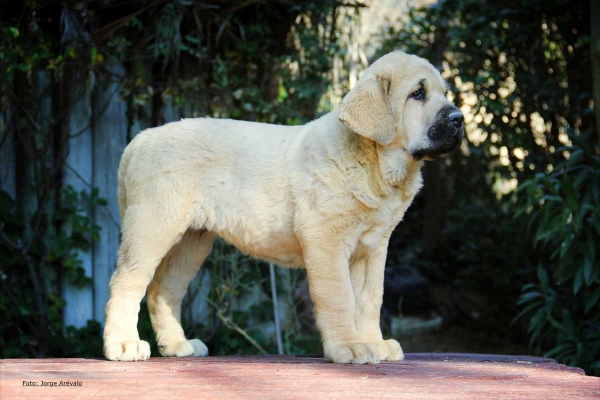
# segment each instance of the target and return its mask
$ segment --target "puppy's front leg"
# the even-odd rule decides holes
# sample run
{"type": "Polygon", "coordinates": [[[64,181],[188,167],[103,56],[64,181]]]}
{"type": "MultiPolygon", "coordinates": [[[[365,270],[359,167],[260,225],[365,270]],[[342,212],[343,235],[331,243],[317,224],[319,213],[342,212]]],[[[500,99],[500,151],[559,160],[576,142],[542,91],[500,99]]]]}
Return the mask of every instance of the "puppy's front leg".
{"type": "Polygon", "coordinates": [[[342,246],[328,246],[321,243],[312,243],[304,252],[305,263],[309,282],[310,294],[315,306],[314,310],[318,328],[321,334],[325,358],[337,363],[352,363],[359,364],[379,362],[379,353],[372,344],[361,341],[355,326],[355,299],[353,294],[349,271],[349,256],[342,246]]]}
{"type": "Polygon", "coordinates": [[[350,270],[352,286],[356,305],[355,324],[359,338],[364,341],[373,345],[378,352],[380,360],[396,361],[405,358],[399,342],[394,339],[383,340],[380,324],[380,314],[383,298],[384,274],[388,243],[385,239],[378,248],[372,251],[365,249],[358,251],[351,261],[350,270]]]}

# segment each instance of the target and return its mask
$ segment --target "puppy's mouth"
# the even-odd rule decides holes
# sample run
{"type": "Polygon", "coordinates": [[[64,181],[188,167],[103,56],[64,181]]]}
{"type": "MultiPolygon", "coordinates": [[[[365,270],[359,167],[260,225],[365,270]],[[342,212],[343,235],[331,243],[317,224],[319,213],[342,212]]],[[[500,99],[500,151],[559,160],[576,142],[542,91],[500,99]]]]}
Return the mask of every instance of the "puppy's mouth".
{"type": "Polygon", "coordinates": [[[450,152],[456,149],[462,141],[464,134],[464,116],[457,107],[449,105],[440,109],[436,116],[435,121],[427,130],[425,135],[428,143],[423,147],[415,149],[410,153],[415,160],[420,160],[424,159],[431,160],[435,159],[442,155],[450,152]]]}
{"type": "Polygon", "coordinates": [[[462,134],[457,134],[447,139],[440,147],[434,148],[420,149],[411,151],[411,155],[415,160],[419,161],[424,159],[429,160],[433,160],[458,148],[462,140],[462,134]]]}

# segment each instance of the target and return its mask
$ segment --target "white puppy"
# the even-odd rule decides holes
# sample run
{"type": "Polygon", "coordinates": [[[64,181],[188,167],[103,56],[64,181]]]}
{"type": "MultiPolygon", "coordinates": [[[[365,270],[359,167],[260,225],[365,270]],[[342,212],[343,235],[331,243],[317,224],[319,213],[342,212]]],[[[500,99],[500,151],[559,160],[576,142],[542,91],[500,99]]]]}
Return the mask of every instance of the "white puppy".
{"type": "Polygon", "coordinates": [[[187,119],[142,132],[126,148],[120,163],[118,196],[122,222],[122,239],[116,270],[111,280],[104,335],[104,355],[111,360],[145,360],[151,355],[148,343],[139,339],[136,326],[139,306],[147,288],[149,312],[162,356],[207,356],[207,348],[199,339],[187,340],[180,323],[181,303],[190,282],[209,253],[217,235],[249,255],[287,267],[306,268],[318,328],[321,333],[325,358],[338,363],[373,363],[404,358],[398,341],[383,339],[379,323],[386,252],[391,233],[422,186],[421,160],[434,158],[459,146],[463,136],[463,115],[445,97],[447,85],[435,68],[424,59],[394,51],[375,62],[346,96],[339,109],[303,126],[290,127],[222,119],[187,119]]]}

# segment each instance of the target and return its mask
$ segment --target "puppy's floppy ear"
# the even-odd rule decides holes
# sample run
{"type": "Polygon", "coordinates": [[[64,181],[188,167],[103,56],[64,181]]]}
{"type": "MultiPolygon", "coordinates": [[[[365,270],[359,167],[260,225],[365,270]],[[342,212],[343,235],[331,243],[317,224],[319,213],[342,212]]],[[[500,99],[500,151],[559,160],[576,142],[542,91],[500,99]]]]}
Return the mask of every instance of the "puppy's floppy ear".
{"type": "Polygon", "coordinates": [[[389,94],[391,79],[389,75],[379,73],[366,76],[358,82],[356,86],[345,96],[338,110],[338,119],[353,131],[382,145],[387,145],[393,142],[395,134],[394,119],[389,94]]]}

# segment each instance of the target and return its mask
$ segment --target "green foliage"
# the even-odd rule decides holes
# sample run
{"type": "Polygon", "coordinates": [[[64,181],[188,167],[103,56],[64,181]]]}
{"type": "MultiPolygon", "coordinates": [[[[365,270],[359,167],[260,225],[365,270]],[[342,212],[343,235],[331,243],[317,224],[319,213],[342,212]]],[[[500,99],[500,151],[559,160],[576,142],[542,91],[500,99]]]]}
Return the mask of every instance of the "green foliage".
{"type": "MultiPolygon", "coordinates": [[[[598,324],[600,268],[595,244],[598,240],[598,152],[584,133],[593,131],[590,85],[589,2],[442,0],[430,7],[412,10],[404,26],[383,32],[379,55],[398,48],[423,56],[440,66],[451,87],[451,95],[465,113],[467,138],[461,149],[441,164],[439,209],[444,209],[441,240],[433,248],[423,241],[423,195],[419,196],[391,240],[390,261],[418,264],[435,282],[448,282],[460,296],[480,299],[480,318],[493,330],[503,329],[518,314],[513,330],[524,327],[535,351],[599,374],[598,324]],[[507,195],[520,185],[515,197],[507,195]]],[[[40,0],[26,0],[3,15],[0,35],[1,113],[14,105],[14,117],[5,124],[33,170],[25,185],[39,203],[27,208],[0,191],[0,282],[0,308],[5,314],[0,326],[2,357],[58,355],[100,356],[101,346],[100,326],[92,321],[79,331],[63,326],[59,283],[65,278],[75,286],[90,285],[77,255],[101,235],[88,210],[106,204],[94,190],[90,194],[63,187],[60,177],[69,132],[68,111],[44,120],[35,120],[47,95],[37,86],[40,71],[51,71],[55,92],[60,92],[65,110],[75,102],[73,79],[76,71],[88,85],[120,81],[131,124],[163,124],[162,106],[167,102],[175,107],[174,117],[213,116],[286,124],[303,124],[331,106],[321,96],[328,89],[334,57],[343,58],[346,50],[339,33],[349,17],[339,18],[342,7],[357,7],[357,3],[336,1],[204,2],[67,2],[59,4],[40,0]],[[117,61],[123,64],[127,73],[117,77],[106,67],[117,61]]],[[[268,268],[219,241],[201,273],[211,277],[207,295],[211,316],[206,324],[194,325],[184,311],[183,320],[187,335],[205,340],[213,354],[275,352],[268,268]]],[[[300,271],[278,275],[277,286],[292,319],[285,324],[284,345],[288,352],[320,352],[318,337],[298,320],[293,290],[306,280],[300,271]]],[[[155,342],[146,308],[143,304],[138,328],[143,339],[155,342]]]]}
{"type": "Polygon", "coordinates": [[[552,174],[538,174],[523,184],[517,193],[517,217],[527,216],[532,245],[539,253],[539,263],[537,267],[537,282],[523,286],[523,293],[519,300],[522,310],[518,317],[529,322],[530,343],[539,351],[546,351],[545,355],[575,366],[579,366],[596,375],[600,374],[600,286],[600,256],[596,246],[600,239],[600,157],[596,149],[588,145],[584,137],[571,136],[575,145],[560,150],[569,153],[569,158],[557,166],[552,174]]]}
{"type": "MultiPolygon", "coordinates": [[[[192,324],[191,320],[185,311],[191,313],[191,305],[184,302],[183,326],[189,337],[196,337],[204,341],[212,354],[277,354],[268,264],[243,254],[220,239],[215,242],[211,254],[202,266],[196,289],[193,283],[190,292],[198,296],[204,296],[208,304],[209,314],[208,320],[196,325],[192,324]],[[208,276],[210,285],[203,283],[208,276]]],[[[305,278],[303,271],[292,271],[286,270],[276,274],[290,279],[276,279],[280,297],[286,297],[291,300],[279,305],[284,308],[289,321],[285,322],[283,343],[288,352],[293,349],[299,353],[305,352],[296,344],[301,336],[299,330],[303,328],[298,321],[292,298],[294,290],[305,278]]],[[[188,295],[187,302],[194,300],[188,295]]]]}
{"type": "MultiPolygon", "coordinates": [[[[91,208],[106,205],[95,190],[89,195],[62,188],[62,173],[69,145],[71,109],[80,97],[76,83],[79,79],[91,88],[118,81],[131,124],[158,125],[165,122],[164,105],[174,106],[173,118],[199,116],[226,117],[274,123],[299,124],[315,116],[320,95],[325,89],[332,58],[339,50],[337,36],[324,33],[334,33],[338,9],[354,6],[353,0],[342,5],[336,0],[309,2],[281,0],[270,2],[195,2],[167,1],[134,3],[110,1],[80,3],[74,2],[56,3],[40,0],[25,0],[3,10],[0,37],[0,71],[5,78],[1,81],[0,115],[4,120],[1,144],[11,142],[24,153],[17,168],[26,167],[33,171],[25,177],[26,194],[20,193],[17,204],[35,198],[40,202],[30,207],[5,206],[0,232],[7,234],[0,255],[8,260],[2,266],[5,285],[14,290],[2,294],[0,306],[9,311],[0,327],[3,356],[89,355],[98,356],[97,327],[94,323],[78,331],[67,329],[64,336],[61,315],[65,302],[60,296],[60,284],[65,278],[75,286],[89,285],[91,281],[84,273],[76,251],[89,249],[90,243],[101,234],[90,218],[91,208]],[[122,64],[127,72],[119,76],[110,68],[116,62],[122,64]],[[68,343],[72,351],[61,348],[68,343]]],[[[214,285],[208,296],[217,317],[205,327],[186,327],[192,336],[202,333],[214,348],[231,349],[226,341],[233,338],[257,350],[240,332],[263,340],[260,329],[250,328],[272,320],[267,268],[259,268],[232,248],[219,244],[215,255],[220,267],[206,267],[214,285]],[[242,311],[232,301],[251,289],[256,287],[263,295],[257,303],[242,311]],[[240,267],[235,274],[228,269],[240,267]]],[[[146,308],[142,307],[140,330],[146,339],[153,338],[146,308]]],[[[292,330],[285,335],[291,340],[295,335],[292,330]]],[[[272,343],[263,346],[273,352],[272,343]]],[[[96,108],[106,109],[107,103],[96,108]]]]}
{"type": "Polygon", "coordinates": [[[91,194],[84,191],[78,192],[68,186],[62,192],[60,204],[52,216],[43,216],[40,222],[31,224],[37,230],[27,232],[24,227],[29,215],[23,215],[23,210],[17,208],[11,197],[5,191],[0,191],[0,228],[2,236],[0,242],[0,280],[2,287],[0,294],[0,309],[4,317],[0,323],[0,345],[2,358],[48,355],[91,355],[98,356],[101,344],[100,325],[94,321],[89,321],[87,326],[78,330],[72,327],[64,327],[62,320],[62,310],[66,304],[59,294],[63,276],[70,285],[82,287],[92,283],[92,279],[86,276],[77,252],[90,250],[91,243],[99,237],[99,227],[88,218],[90,208],[106,203],[94,189],[91,194]],[[29,240],[42,232],[47,232],[40,236],[41,243],[29,240]],[[21,232],[25,232],[26,238],[20,238],[21,232]]]}
{"type": "Polygon", "coordinates": [[[93,320],[89,320],[86,326],[78,329],[71,326],[66,327],[64,336],[56,336],[53,345],[53,354],[58,354],[63,357],[73,357],[96,358],[102,356],[102,327],[99,322],[93,320]]]}
{"type": "Polygon", "coordinates": [[[590,89],[588,83],[591,75],[589,59],[589,22],[586,9],[580,2],[573,4],[566,0],[547,2],[540,0],[531,1],[519,6],[499,1],[482,2],[475,0],[445,0],[430,8],[412,10],[409,24],[399,32],[387,32],[384,36],[387,40],[381,52],[385,52],[399,44],[410,52],[421,54],[442,67],[458,103],[472,116],[481,118],[472,122],[467,118],[466,130],[470,142],[469,152],[476,152],[462,161],[473,172],[474,188],[482,177],[487,180],[486,188],[501,178],[515,178],[521,181],[538,171],[544,172],[556,159],[553,154],[563,143],[567,126],[578,126],[582,121],[587,128],[591,123],[590,89]],[[538,133],[532,126],[536,112],[550,127],[538,133]],[[505,154],[498,150],[504,146],[508,149],[505,154]],[[524,157],[519,153],[516,149],[524,150],[524,157]]]}
{"type": "Polygon", "coordinates": [[[63,229],[47,238],[49,243],[46,255],[48,261],[62,266],[62,272],[67,278],[70,284],[79,287],[92,284],[92,279],[86,276],[81,262],[76,251],[89,251],[93,241],[99,240],[100,230],[99,226],[93,223],[89,213],[96,205],[103,206],[107,204],[106,200],[100,197],[98,189],[94,189],[89,193],[82,191],[78,192],[68,185],[63,191],[62,196],[61,208],[57,209],[53,216],[54,221],[60,224],[63,229]]]}
{"type": "MultiPolygon", "coordinates": [[[[398,47],[425,57],[438,65],[451,85],[452,96],[466,115],[467,144],[442,166],[442,180],[451,182],[442,186],[441,206],[445,211],[443,236],[434,254],[423,249],[420,237],[412,235],[401,239],[403,246],[416,250],[414,258],[432,278],[451,281],[460,294],[475,292],[490,299],[490,316],[498,315],[498,325],[507,325],[507,318],[518,314],[514,328],[529,324],[527,331],[535,351],[584,368],[590,373],[598,374],[599,343],[598,338],[598,276],[600,269],[596,248],[598,241],[598,151],[589,132],[594,132],[591,86],[589,2],[549,1],[536,0],[521,2],[461,0],[443,0],[430,7],[411,10],[409,19],[400,30],[392,28],[383,33],[382,54],[398,47]],[[507,195],[518,186],[520,190],[513,196],[507,195]]],[[[417,200],[405,218],[409,224],[422,217],[421,199],[417,200]]]]}

